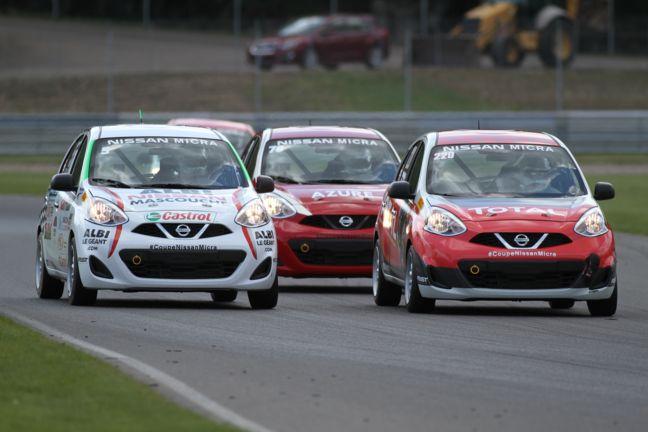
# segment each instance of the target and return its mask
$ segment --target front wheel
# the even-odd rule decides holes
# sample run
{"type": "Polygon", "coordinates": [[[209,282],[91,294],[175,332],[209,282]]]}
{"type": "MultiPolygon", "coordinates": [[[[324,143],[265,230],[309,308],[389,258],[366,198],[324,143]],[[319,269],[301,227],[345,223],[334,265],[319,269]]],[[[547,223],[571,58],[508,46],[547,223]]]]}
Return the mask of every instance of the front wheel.
{"type": "Polygon", "coordinates": [[[270,289],[264,290],[252,290],[248,291],[248,298],[252,309],[272,309],[277,306],[278,300],[278,277],[275,277],[274,283],[270,289]]]}
{"type": "Polygon", "coordinates": [[[398,306],[402,295],[402,291],[401,287],[386,280],[382,270],[382,257],[379,242],[377,241],[374,249],[372,275],[372,282],[373,296],[375,304],[379,306],[398,306]]]}
{"type": "Polygon", "coordinates": [[[78,260],[74,238],[72,236],[69,241],[68,266],[67,280],[66,284],[69,304],[81,306],[90,305],[94,304],[97,298],[97,290],[88,289],[84,287],[80,277],[78,266],[78,260]]]}
{"type": "Polygon", "coordinates": [[[41,234],[37,238],[37,243],[35,269],[36,285],[37,296],[42,299],[60,299],[64,290],[64,286],[63,282],[50,276],[45,265],[45,260],[44,260],[41,234]]]}
{"type": "Polygon", "coordinates": [[[304,53],[301,60],[300,65],[304,70],[310,70],[315,68],[319,65],[319,60],[318,55],[314,47],[309,47],[304,53]]]}
{"type": "Polygon", "coordinates": [[[415,253],[413,247],[408,248],[405,279],[405,302],[407,310],[411,313],[420,313],[429,312],[433,310],[435,306],[435,300],[422,297],[419,289],[416,266],[414,265],[415,253]]]}
{"type": "Polygon", "coordinates": [[[617,305],[617,287],[616,284],[614,290],[610,298],[601,300],[593,300],[587,301],[587,306],[589,311],[592,316],[611,316],[616,313],[617,305]]]}
{"type": "Polygon", "coordinates": [[[365,61],[367,68],[372,69],[377,69],[381,67],[383,63],[384,57],[383,52],[384,52],[383,48],[379,45],[373,45],[367,53],[365,61]]]}
{"type": "Polygon", "coordinates": [[[214,302],[232,302],[236,300],[238,292],[235,290],[222,290],[220,291],[215,291],[210,293],[211,297],[214,302]]]}

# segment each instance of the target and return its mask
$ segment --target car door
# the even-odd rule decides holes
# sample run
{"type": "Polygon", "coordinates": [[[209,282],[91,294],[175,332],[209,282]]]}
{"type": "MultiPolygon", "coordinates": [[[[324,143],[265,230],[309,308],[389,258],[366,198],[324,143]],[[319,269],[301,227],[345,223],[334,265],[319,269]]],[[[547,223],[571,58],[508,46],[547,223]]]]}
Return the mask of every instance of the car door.
{"type": "Polygon", "coordinates": [[[336,64],[345,59],[346,51],[345,36],[345,21],[341,18],[336,18],[330,20],[320,31],[315,40],[315,46],[318,53],[320,62],[326,64],[336,64]]]}
{"type": "MultiPolygon", "coordinates": [[[[49,225],[49,236],[45,235],[44,238],[49,237],[44,242],[44,248],[46,252],[46,259],[49,267],[61,271],[65,271],[67,264],[67,246],[70,227],[71,222],[70,215],[71,206],[74,199],[75,193],[48,190],[48,203],[47,205],[51,207],[49,220],[45,223],[49,225]]],[[[74,142],[63,163],[58,173],[63,173],[72,174],[82,148],[87,140],[87,136],[83,134],[74,142]]]]}
{"type": "MultiPolygon", "coordinates": [[[[383,233],[384,236],[383,241],[384,246],[383,253],[383,257],[386,264],[390,268],[399,260],[400,254],[398,250],[396,241],[395,230],[397,211],[397,200],[387,196],[384,202],[382,226],[386,228],[383,233]]],[[[413,155],[415,149],[412,145],[403,159],[395,178],[395,181],[400,181],[406,177],[406,174],[411,164],[413,155]]]]}
{"type": "Polygon", "coordinates": [[[366,20],[361,17],[348,17],[346,25],[346,61],[364,61],[366,57],[368,49],[368,29],[366,20]]]}
{"type": "MultiPolygon", "coordinates": [[[[415,212],[415,208],[416,204],[414,199],[406,200],[395,200],[394,206],[396,211],[394,225],[394,241],[398,256],[392,264],[395,272],[399,277],[403,277],[405,269],[405,262],[408,228],[411,224],[412,218],[415,212]]],[[[424,147],[422,142],[417,142],[412,149],[412,153],[408,167],[402,174],[402,181],[407,181],[410,185],[410,192],[415,193],[417,189],[421,170],[424,151],[424,147]]]]}

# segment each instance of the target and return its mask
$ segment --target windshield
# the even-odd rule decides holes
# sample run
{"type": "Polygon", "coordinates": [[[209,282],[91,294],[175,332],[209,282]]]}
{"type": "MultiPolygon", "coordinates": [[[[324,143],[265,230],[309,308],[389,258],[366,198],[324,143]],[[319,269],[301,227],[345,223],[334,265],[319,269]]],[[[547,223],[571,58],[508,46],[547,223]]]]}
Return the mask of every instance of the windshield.
{"type": "Polygon", "coordinates": [[[260,173],[273,177],[277,182],[306,184],[313,183],[383,184],[390,183],[394,179],[398,164],[397,156],[386,142],[381,140],[371,139],[337,137],[335,138],[306,138],[277,140],[269,141],[265,149],[260,173]]]}
{"type": "Polygon", "coordinates": [[[322,25],[324,21],[324,17],[304,17],[296,20],[288,24],[278,31],[279,36],[284,37],[298,36],[310,34],[317,29],[322,25]]]}
{"type": "Polygon", "coordinates": [[[227,189],[247,186],[247,181],[243,170],[228,144],[222,141],[211,139],[176,137],[138,137],[134,138],[114,138],[100,139],[95,142],[92,155],[89,177],[91,184],[125,188],[134,187],[138,188],[153,187],[210,189],[227,189]]]}
{"type": "Polygon", "coordinates": [[[474,145],[456,145],[436,147],[430,156],[427,175],[427,193],[442,195],[476,197],[485,196],[508,197],[568,197],[586,194],[586,188],[579,172],[571,156],[562,147],[518,144],[476,144],[474,145]]]}
{"type": "Polygon", "coordinates": [[[243,131],[231,129],[223,130],[225,129],[216,129],[220,132],[225,136],[239,153],[242,151],[251,138],[252,136],[250,133],[243,131]]]}

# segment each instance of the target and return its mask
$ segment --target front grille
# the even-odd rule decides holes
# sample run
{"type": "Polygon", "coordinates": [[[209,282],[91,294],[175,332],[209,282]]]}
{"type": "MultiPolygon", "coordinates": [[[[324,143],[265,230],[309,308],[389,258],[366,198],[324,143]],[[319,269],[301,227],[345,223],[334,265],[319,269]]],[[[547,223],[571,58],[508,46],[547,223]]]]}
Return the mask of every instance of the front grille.
{"type": "Polygon", "coordinates": [[[160,229],[157,224],[151,223],[146,223],[138,226],[131,231],[135,233],[148,236],[166,238],[166,236],[160,229]]]}
{"type": "Polygon", "coordinates": [[[564,288],[573,286],[582,274],[585,267],[585,261],[521,261],[517,262],[505,261],[472,261],[468,260],[459,262],[460,270],[473,287],[509,289],[543,289],[564,288]]]}
{"type": "MultiPolygon", "coordinates": [[[[523,234],[527,236],[529,240],[527,244],[523,248],[527,249],[533,247],[544,234],[545,233],[527,233],[512,232],[508,233],[498,233],[512,248],[522,248],[522,247],[515,243],[515,237],[520,234],[523,234]]],[[[496,237],[495,233],[480,233],[473,237],[470,242],[487,246],[501,248],[507,247],[496,237]]],[[[538,249],[559,246],[573,242],[566,235],[559,233],[548,233],[547,236],[538,247],[538,249]]]]}
{"type": "Polygon", "coordinates": [[[312,215],[303,218],[300,223],[304,225],[327,229],[331,229],[350,230],[372,228],[375,226],[377,215],[312,215]],[[351,223],[347,226],[343,225],[342,221],[350,221],[351,223]]]}
{"type": "Polygon", "coordinates": [[[289,242],[290,247],[301,262],[312,265],[335,265],[350,266],[371,265],[373,249],[373,241],[370,239],[294,239],[289,242]]]}
{"type": "MultiPolygon", "coordinates": [[[[166,223],[162,225],[167,232],[172,236],[176,238],[194,238],[206,224],[194,224],[190,223],[184,224],[176,224],[166,223]],[[176,230],[178,225],[186,225],[189,229],[189,233],[184,237],[179,235],[176,230]]],[[[144,223],[133,229],[132,232],[143,235],[155,237],[166,238],[165,233],[160,228],[157,223],[144,223]]],[[[232,231],[224,225],[218,224],[209,224],[199,238],[210,238],[230,234],[232,231]]]]}
{"type": "Polygon", "coordinates": [[[122,260],[129,269],[135,276],[143,278],[178,279],[218,279],[230,277],[246,257],[246,252],[238,250],[222,250],[211,252],[199,252],[189,251],[185,252],[169,251],[153,251],[146,249],[139,250],[135,249],[126,249],[119,253],[122,260]]]}

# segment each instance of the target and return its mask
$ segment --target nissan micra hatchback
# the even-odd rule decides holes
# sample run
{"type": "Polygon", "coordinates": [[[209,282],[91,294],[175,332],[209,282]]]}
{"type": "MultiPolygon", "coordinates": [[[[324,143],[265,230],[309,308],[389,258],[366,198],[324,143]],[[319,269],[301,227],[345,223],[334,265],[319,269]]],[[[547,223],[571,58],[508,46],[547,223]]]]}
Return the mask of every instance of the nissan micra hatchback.
{"type": "Polygon", "coordinates": [[[608,316],[615,314],[617,303],[616,259],[614,237],[596,201],[614,198],[614,188],[608,183],[597,183],[592,194],[572,154],[561,141],[549,134],[509,131],[453,131],[425,134],[411,146],[384,198],[376,226],[373,271],[373,290],[375,303],[382,306],[398,306],[403,292],[406,306],[410,312],[423,312],[434,308],[436,300],[546,300],[554,309],[569,309],[578,301],[586,301],[591,315],[608,316]]]}
{"type": "Polygon", "coordinates": [[[256,191],[233,148],[222,134],[208,129],[177,126],[144,125],[95,127],[82,133],[70,147],[47,192],[37,228],[36,287],[40,298],[60,298],[66,288],[70,304],[87,306],[96,300],[98,290],[182,292],[209,292],[214,301],[234,301],[239,290],[247,291],[252,308],[272,308],[277,304],[276,249],[274,226],[256,192],[271,192],[274,188],[271,178],[256,178],[256,191]]]}

